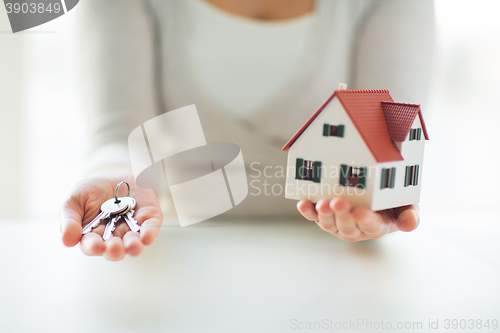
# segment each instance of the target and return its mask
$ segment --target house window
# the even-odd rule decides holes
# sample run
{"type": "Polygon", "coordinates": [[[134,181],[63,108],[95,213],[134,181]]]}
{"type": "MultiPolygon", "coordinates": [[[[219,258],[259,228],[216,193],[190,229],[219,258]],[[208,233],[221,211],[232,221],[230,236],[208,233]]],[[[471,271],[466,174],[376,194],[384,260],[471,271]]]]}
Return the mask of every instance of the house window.
{"type": "Polygon", "coordinates": [[[300,180],[304,180],[311,181],[318,183],[321,181],[321,168],[322,162],[318,161],[305,160],[301,158],[296,158],[296,179],[300,180]]]}
{"type": "Polygon", "coordinates": [[[414,186],[418,185],[419,165],[414,165],[412,166],[406,166],[405,181],[405,187],[408,186],[412,185],[414,186]]]}
{"type": "Polygon", "coordinates": [[[302,175],[302,180],[307,180],[312,181],[313,177],[313,161],[304,160],[303,164],[302,175]]]}
{"type": "Polygon", "coordinates": [[[344,137],[344,125],[334,125],[324,124],[323,131],[323,136],[327,136],[344,137]]]}
{"type": "Polygon", "coordinates": [[[349,168],[347,181],[347,185],[350,186],[356,186],[358,185],[361,171],[359,167],[352,167],[350,166],[349,168]]]}
{"type": "Polygon", "coordinates": [[[422,129],[420,128],[416,129],[411,129],[410,132],[409,140],[411,141],[415,140],[419,140],[421,139],[421,135],[422,129]]]}
{"type": "Polygon", "coordinates": [[[388,188],[394,188],[394,184],[395,178],[396,168],[384,168],[382,169],[381,180],[381,189],[388,188]]]}
{"type": "Polygon", "coordinates": [[[355,186],[361,188],[366,188],[366,167],[357,167],[353,166],[341,165],[341,172],[340,177],[339,184],[343,186],[355,186]]]}

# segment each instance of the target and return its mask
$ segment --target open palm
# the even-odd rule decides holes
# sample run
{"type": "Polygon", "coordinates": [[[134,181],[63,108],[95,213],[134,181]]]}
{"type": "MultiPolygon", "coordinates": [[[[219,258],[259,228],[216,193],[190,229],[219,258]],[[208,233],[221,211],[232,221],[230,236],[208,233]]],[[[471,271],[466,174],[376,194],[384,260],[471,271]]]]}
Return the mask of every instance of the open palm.
{"type": "Polygon", "coordinates": [[[323,199],[314,204],[307,200],[300,200],[297,204],[297,208],[302,215],[308,220],[315,221],[322,229],[343,240],[354,242],[369,239],[379,238],[385,234],[399,230],[404,231],[412,231],[418,226],[419,220],[419,210],[418,205],[410,205],[374,212],[367,208],[363,207],[353,207],[347,199],[340,197],[332,199],[323,199]]]}
{"type": "MultiPolygon", "coordinates": [[[[88,255],[103,255],[110,260],[122,260],[126,254],[136,256],[140,254],[144,245],[148,245],[152,243],[158,234],[163,220],[163,215],[156,197],[152,190],[142,188],[136,185],[132,176],[122,176],[120,177],[103,177],[86,179],[79,183],[73,192],[63,205],[60,212],[62,238],[64,245],[71,247],[77,245],[80,241],[83,252],[88,255]],[[82,236],[82,228],[99,214],[101,205],[105,201],[114,197],[116,185],[123,181],[130,183],[130,195],[136,199],[137,203],[134,216],[141,228],[140,233],[130,231],[127,223],[119,223],[111,238],[105,241],[102,238],[106,223],[102,223],[92,231],[82,236]]],[[[119,196],[126,195],[125,189],[120,189],[119,196]]]]}

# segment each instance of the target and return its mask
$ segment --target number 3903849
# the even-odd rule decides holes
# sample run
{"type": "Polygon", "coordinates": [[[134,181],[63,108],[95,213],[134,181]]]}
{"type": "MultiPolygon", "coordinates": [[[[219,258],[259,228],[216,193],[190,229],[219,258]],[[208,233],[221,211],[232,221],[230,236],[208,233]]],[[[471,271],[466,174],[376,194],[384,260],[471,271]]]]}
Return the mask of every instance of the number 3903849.
{"type": "Polygon", "coordinates": [[[46,4],[42,3],[4,3],[8,14],[15,13],[21,13],[25,14],[29,13],[33,14],[38,13],[46,13],[44,12],[53,13],[59,13],[62,9],[60,3],[50,3],[46,4]]]}

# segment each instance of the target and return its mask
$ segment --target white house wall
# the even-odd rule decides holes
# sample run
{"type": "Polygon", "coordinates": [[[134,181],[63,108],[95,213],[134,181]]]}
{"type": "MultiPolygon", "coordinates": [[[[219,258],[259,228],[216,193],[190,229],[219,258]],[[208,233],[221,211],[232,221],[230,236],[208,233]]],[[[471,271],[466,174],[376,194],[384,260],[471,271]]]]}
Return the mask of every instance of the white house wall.
{"type": "Polygon", "coordinates": [[[375,165],[374,159],[359,133],[336,96],[323,110],[289,149],[288,158],[287,181],[286,197],[292,199],[308,199],[315,203],[322,198],[332,198],[340,195],[349,199],[354,205],[372,206],[372,194],[374,186],[374,177],[367,177],[365,189],[339,185],[340,165],[345,164],[349,166],[365,167],[369,169],[375,165]],[[321,183],[315,183],[311,181],[295,179],[295,167],[297,158],[322,162],[321,183]],[[323,136],[323,126],[326,122],[331,125],[345,125],[344,137],[323,136]],[[362,193],[361,197],[355,193],[362,193]]]}
{"type": "MultiPolygon", "coordinates": [[[[425,141],[424,135],[422,129],[421,139],[417,140],[409,141],[409,133],[404,142],[397,145],[401,147],[401,153],[405,161],[378,163],[374,179],[374,189],[372,205],[372,210],[379,210],[411,204],[419,203],[420,192],[422,180],[423,160],[423,156],[425,141]],[[392,168],[396,168],[394,188],[387,188],[381,189],[381,172],[382,168],[392,168]],[[404,186],[406,166],[419,165],[418,186],[411,185],[406,187],[404,186]]],[[[421,124],[418,115],[410,128],[421,128],[421,124]]]]}

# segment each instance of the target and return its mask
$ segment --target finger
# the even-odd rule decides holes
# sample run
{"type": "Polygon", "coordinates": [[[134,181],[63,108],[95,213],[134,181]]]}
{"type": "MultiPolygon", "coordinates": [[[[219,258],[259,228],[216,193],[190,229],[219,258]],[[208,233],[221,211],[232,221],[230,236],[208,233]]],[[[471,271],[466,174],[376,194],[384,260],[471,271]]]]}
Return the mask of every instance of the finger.
{"type": "Polygon", "coordinates": [[[334,212],[336,224],[338,230],[338,234],[341,234],[342,238],[351,241],[356,240],[361,236],[361,232],[354,222],[351,218],[350,214],[353,208],[349,201],[346,198],[338,197],[333,199],[330,203],[330,209],[334,212]]]}
{"type": "Polygon", "coordinates": [[[82,250],[86,255],[93,256],[98,256],[103,254],[105,250],[105,247],[104,242],[101,236],[96,233],[92,232],[89,233],[82,236],[81,245],[82,250]]]}
{"type": "Polygon", "coordinates": [[[137,256],[141,253],[143,248],[143,244],[140,237],[140,234],[136,232],[128,231],[123,237],[123,242],[125,250],[126,253],[132,256],[137,256]]]}
{"type": "Polygon", "coordinates": [[[331,210],[335,213],[335,216],[342,219],[343,220],[349,219],[350,211],[352,210],[352,206],[349,201],[345,198],[341,197],[336,197],[330,201],[330,206],[331,210]]]}
{"type": "Polygon", "coordinates": [[[80,240],[82,236],[82,218],[81,214],[70,206],[70,203],[65,203],[60,211],[60,217],[62,237],[63,244],[68,247],[76,246],[80,240]]]}
{"type": "Polygon", "coordinates": [[[122,239],[118,237],[112,237],[104,241],[105,250],[104,252],[104,256],[107,260],[114,261],[115,261],[123,259],[125,255],[125,251],[122,239]]]}
{"type": "Polygon", "coordinates": [[[297,206],[298,211],[302,214],[302,216],[311,221],[317,221],[318,219],[318,215],[313,204],[308,200],[302,200],[298,201],[297,206]]]}
{"type": "Polygon", "coordinates": [[[419,212],[418,211],[418,207],[414,206],[408,206],[408,207],[400,212],[396,221],[397,226],[399,230],[408,232],[413,230],[417,228],[420,222],[419,212]]]}
{"type": "Polygon", "coordinates": [[[163,215],[161,209],[153,206],[154,207],[144,207],[137,211],[137,220],[139,225],[141,225],[140,236],[142,241],[144,245],[150,245],[158,235],[160,231],[163,220],[163,215]]]}
{"type": "Polygon", "coordinates": [[[140,236],[141,240],[144,245],[150,245],[155,239],[158,235],[160,231],[161,226],[161,222],[158,218],[154,217],[156,218],[151,218],[145,221],[141,224],[140,236]]]}
{"type": "Polygon", "coordinates": [[[371,238],[378,238],[388,233],[391,225],[391,223],[386,222],[382,216],[376,213],[365,207],[355,207],[351,213],[351,219],[356,223],[362,234],[371,238]]]}
{"type": "Polygon", "coordinates": [[[335,219],[332,211],[330,207],[330,199],[321,199],[315,206],[318,216],[318,221],[319,219],[318,225],[324,230],[333,234],[336,234],[338,230],[335,223],[335,219]]]}

